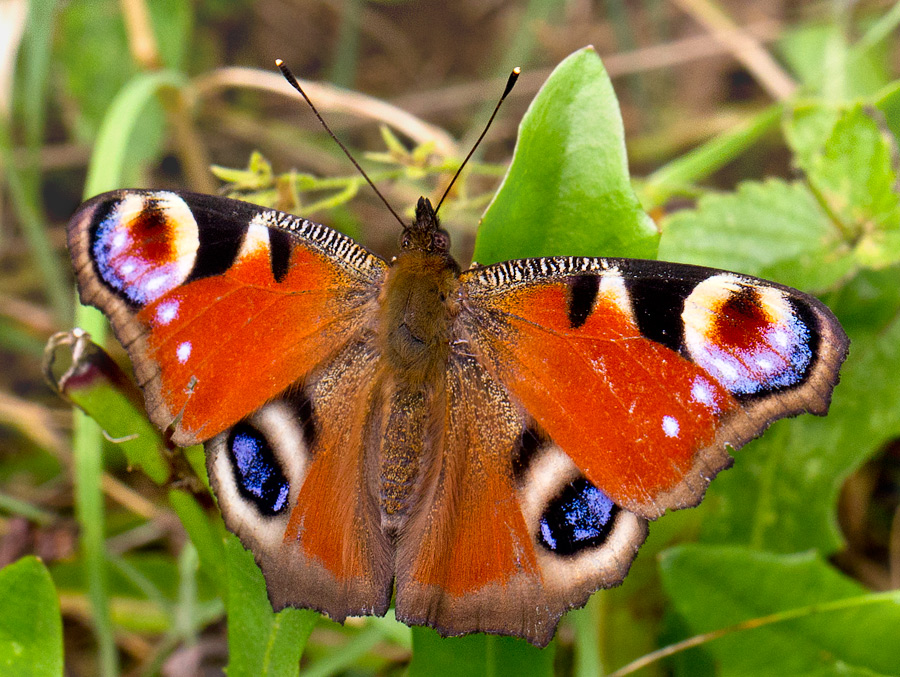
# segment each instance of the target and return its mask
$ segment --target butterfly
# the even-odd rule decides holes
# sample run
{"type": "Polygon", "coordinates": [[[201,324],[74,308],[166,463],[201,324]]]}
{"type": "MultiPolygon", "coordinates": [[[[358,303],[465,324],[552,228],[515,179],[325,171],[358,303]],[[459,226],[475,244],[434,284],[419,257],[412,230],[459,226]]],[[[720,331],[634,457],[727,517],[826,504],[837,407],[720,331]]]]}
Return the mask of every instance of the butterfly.
{"type": "Polygon", "coordinates": [[[727,447],[737,449],[777,419],[805,411],[825,415],[848,347],[847,337],[831,311],[812,295],[741,274],[688,265],[628,259],[569,257],[523,259],[460,270],[429,199],[419,198],[413,222],[403,227],[400,255],[388,262],[336,231],[299,217],[227,198],[185,192],[124,190],[99,195],[81,206],[68,225],[68,242],[82,301],[103,310],[130,357],[152,421],[182,447],[204,442],[210,479],[227,527],[256,555],[274,608],[306,606],[342,622],[348,615],[385,614],[395,593],[396,618],[453,636],[478,631],[519,636],[541,647],[551,641],[562,613],[585,604],[592,592],[621,583],[647,534],[647,520],[699,503],[712,477],[732,463],[727,447]]]}

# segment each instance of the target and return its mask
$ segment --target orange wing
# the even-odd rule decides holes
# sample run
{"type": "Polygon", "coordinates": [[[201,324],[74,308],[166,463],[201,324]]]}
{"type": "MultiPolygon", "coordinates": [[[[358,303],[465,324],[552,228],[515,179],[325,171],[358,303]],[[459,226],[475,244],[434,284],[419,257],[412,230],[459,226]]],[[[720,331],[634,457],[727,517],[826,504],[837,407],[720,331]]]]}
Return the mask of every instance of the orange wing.
{"type": "Polygon", "coordinates": [[[804,411],[824,414],[847,348],[847,338],[829,309],[811,296],[763,280],[697,267],[647,261],[574,258],[551,258],[507,262],[464,273],[458,333],[470,350],[595,486],[620,506],[647,518],[699,502],[711,477],[732,462],[725,446],[736,448],[759,434],[772,420],[804,411]]]}
{"type": "Polygon", "coordinates": [[[173,441],[182,447],[210,438],[263,405],[337,351],[374,322],[375,304],[387,264],[335,231],[301,219],[234,200],[193,194],[156,191],[120,191],[101,195],[84,204],[69,224],[69,243],[83,302],[97,306],[109,317],[117,337],[128,350],[152,420],[163,429],[174,423],[173,441]]]}

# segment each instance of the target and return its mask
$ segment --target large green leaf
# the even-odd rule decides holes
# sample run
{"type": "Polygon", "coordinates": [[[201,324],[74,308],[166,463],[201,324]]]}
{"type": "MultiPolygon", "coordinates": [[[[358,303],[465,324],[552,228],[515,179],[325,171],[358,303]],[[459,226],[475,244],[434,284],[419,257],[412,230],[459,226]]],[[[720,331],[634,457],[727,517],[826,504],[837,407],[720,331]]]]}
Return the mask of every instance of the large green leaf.
{"type": "Polygon", "coordinates": [[[500,189],[484,215],[478,235],[474,258],[481,264],[522,257],[560,255],[655,257],[658,234],[653,222],[642,210],[630,183],[621,117],[613,89],[600,59],[592,48],[585,48],[571,55],[558,66],[539,92],[523,118],[512,163],[500,189]]]}
{"type": "Polygon", "coordinates": [[[748,182],[740,185],[736,193],[722,195],[710,194],[700,199],[697,209],[676,212],[664,221],[660,249],[660,259],[724,268],[771,279],[807,290],[827,289],[849,274],[856,266],[849,249],[842,241],[840,232],[830,220],[806,186],[774,179],[762,183],[748,182]]]}
{"type": "Polygon", "coordinates": [[[35,557],[26,557],[0,570],[0,674],[11,677],[25,676],[46,677],[63,674],[63,653],[62,622],[58,598],[50,575],[43,563],[35,557]]]}
{"type": "Polygon", "coordinates": [[[417,626],[413,631],[413,658],[409,673],[409,677],[424,677],[436,674],[444,674],[462,677],[479,677],[484,674],[498,677],[511,676],[534,677],[553,674],[554,644],[542,651],[521,640],[507,637],[477,634],[456,638],[442,639],[434,630],[417,626]]]}
{"type": "Polygon", "coordinates": [[[792,616],[779,622],[726,635],[704,645],[704,649],[715,658],[718,676],[838,674],[844,666],[856,672],[869,670],[886,674],[900,674],[900,653],[897,649],[897,632],[900,627],[900,594],[894,594],[893,599],[874,595],[812,554],[782,556],[755,552],[744,548],[692,545],[673,548],[662,557],[661,570],[664,587],[678,612],[693,632],[698,634],[729,627],[742,622],[779,613],[792,616]]]}

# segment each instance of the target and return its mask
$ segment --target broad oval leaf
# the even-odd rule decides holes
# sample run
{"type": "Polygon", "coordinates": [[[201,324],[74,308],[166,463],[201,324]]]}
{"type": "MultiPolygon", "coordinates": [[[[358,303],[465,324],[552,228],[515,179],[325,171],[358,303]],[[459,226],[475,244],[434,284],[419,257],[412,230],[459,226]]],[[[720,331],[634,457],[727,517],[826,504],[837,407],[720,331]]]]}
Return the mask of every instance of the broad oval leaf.
{"type": "Polygon", "coordinates": [[[612,85],[599,57],[591,46],[570,55],[555,69],[523,117],[512,163],[501,186],[484,215],[477,239],[474,257],[481,265],[514,258],[557,255],[655,257],[659,231],[641,207],[630,183],[621,116],[612,85]]]}

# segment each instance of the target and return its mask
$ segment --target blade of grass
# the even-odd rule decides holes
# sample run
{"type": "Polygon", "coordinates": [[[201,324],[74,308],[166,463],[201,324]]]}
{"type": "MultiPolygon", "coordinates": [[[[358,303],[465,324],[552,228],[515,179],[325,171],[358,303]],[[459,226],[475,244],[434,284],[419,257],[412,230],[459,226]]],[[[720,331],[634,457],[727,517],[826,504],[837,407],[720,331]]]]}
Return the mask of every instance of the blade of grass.
{"type": "Polygon", "coordinates": [[[48,89],[52,42],[56,12],[57,0],[30,0],[26,31],[24,35],[22,50],[22,77],[20,85],[22,94],[23,116],[26,144],[30,153],[35,153],[42,143],[46,114],[46,101],[48,89]]]}
{"type": "Polygon", "coordinates": [[[49,300],[54,310],[55,317],[61,324],[65,324],[70,316],[71,297],[59,259],[49,239],[40,210],[34,197],[37,191],[29,190],[28,183],[15,165],[12,155],[11,139],[7,125],[0,122],[0,170],[5,176],[11,202],[32,254],[41,273],[49,300]]]}
{"type": "Polygon", "coordinates": [[[310,667],[301,672],[301,677],[329,677],[333,675],[346,672],[362,656],[368,652],[385,637],[381,627],[373,625],[363,630],[326,657],[313,663],[310,667]]]}
{"type": "Polygon", "coordinates": [[[19,515],[39,525],[46,525],[51,523],[57,518],[54,514],[24,501],[0,492],[0,511],[14,515],[19,515]]]}
{"type": "MultiPolygon", "coordinates": [[[[91,603],[95,634],[98,644],[100,674],[104,677],[118,675],[118,660],[109,608],[106,565],[107,559],[104,537],[105,517],[101,485],[102,461],[102,435],[98,424],[76,410],[73,445],[76,492],[76,512],[81,528],[81,545],[87,573],[88,593],[91,603]]],[[[147,103],[163,88],[177,88],[187,82],[183,75],[169,71],[143,73],[134,77],[117,95],[103,121],[90,163],[85,189],[85,198],[118,187],[122,176],[130,138],[147,103]]],[[[76,313],[76,323],[92,335],[97,343],[102,344],[107,332],[104,317],[94,309],[78,306],[76,313]]]]}
{"type": "Polygon", "coordinates": [[[105,523],[103,499],[100,481],[102,470],[102,437],[99,427],[85,415],[76,409],[73,445],[74,453],[74,472],[76,517],[80,525],[80,543],[87,580],[88,596],[91,603],[93,627],[99,654],[99,674],[103,677],[113,677],[118,674],[118,657],[114,638],[108,598],[104,529],[105,523]]]}
{"type": "Polygon", "coordinates": [[[866,52],[877,45],[891,34],[900,24],[900,2],[897,2],[888,10],[872,25],[852,48],[854,55],[862,54],[866,52]]]}
{"type": "Polygon", "coordinates": [[[129,141],[144,108],[155,96],[165,89],[179,89],[188,82],[183,74],[172,71],[159,71],[151,73],[141,73],[130,80],[117,95],[103,121],[95,146],[88,172],[84,193],[86,198],[119,186],[127,155],[129,141]]]}
{"type": "Polygon", "coordinates": [[[604,623],[606,612],[606,598],[604,590],[592,596],[584,608],[570,612],[569,616],[575,627],[575,660],[573,674],[577,677],[600,677],[606,674],[603,657],[603,649],[600,638],[605,632],[604,623]]]}
{"type": "Polygon", "coordinates": [[[342,4],[341,20],[337,45],[337,52],[330,69],[329,80],[339,86],[352,88],[355,79],[358,57],[360,37],[360,27],[366,0],[345,0],[342,4]]]}

